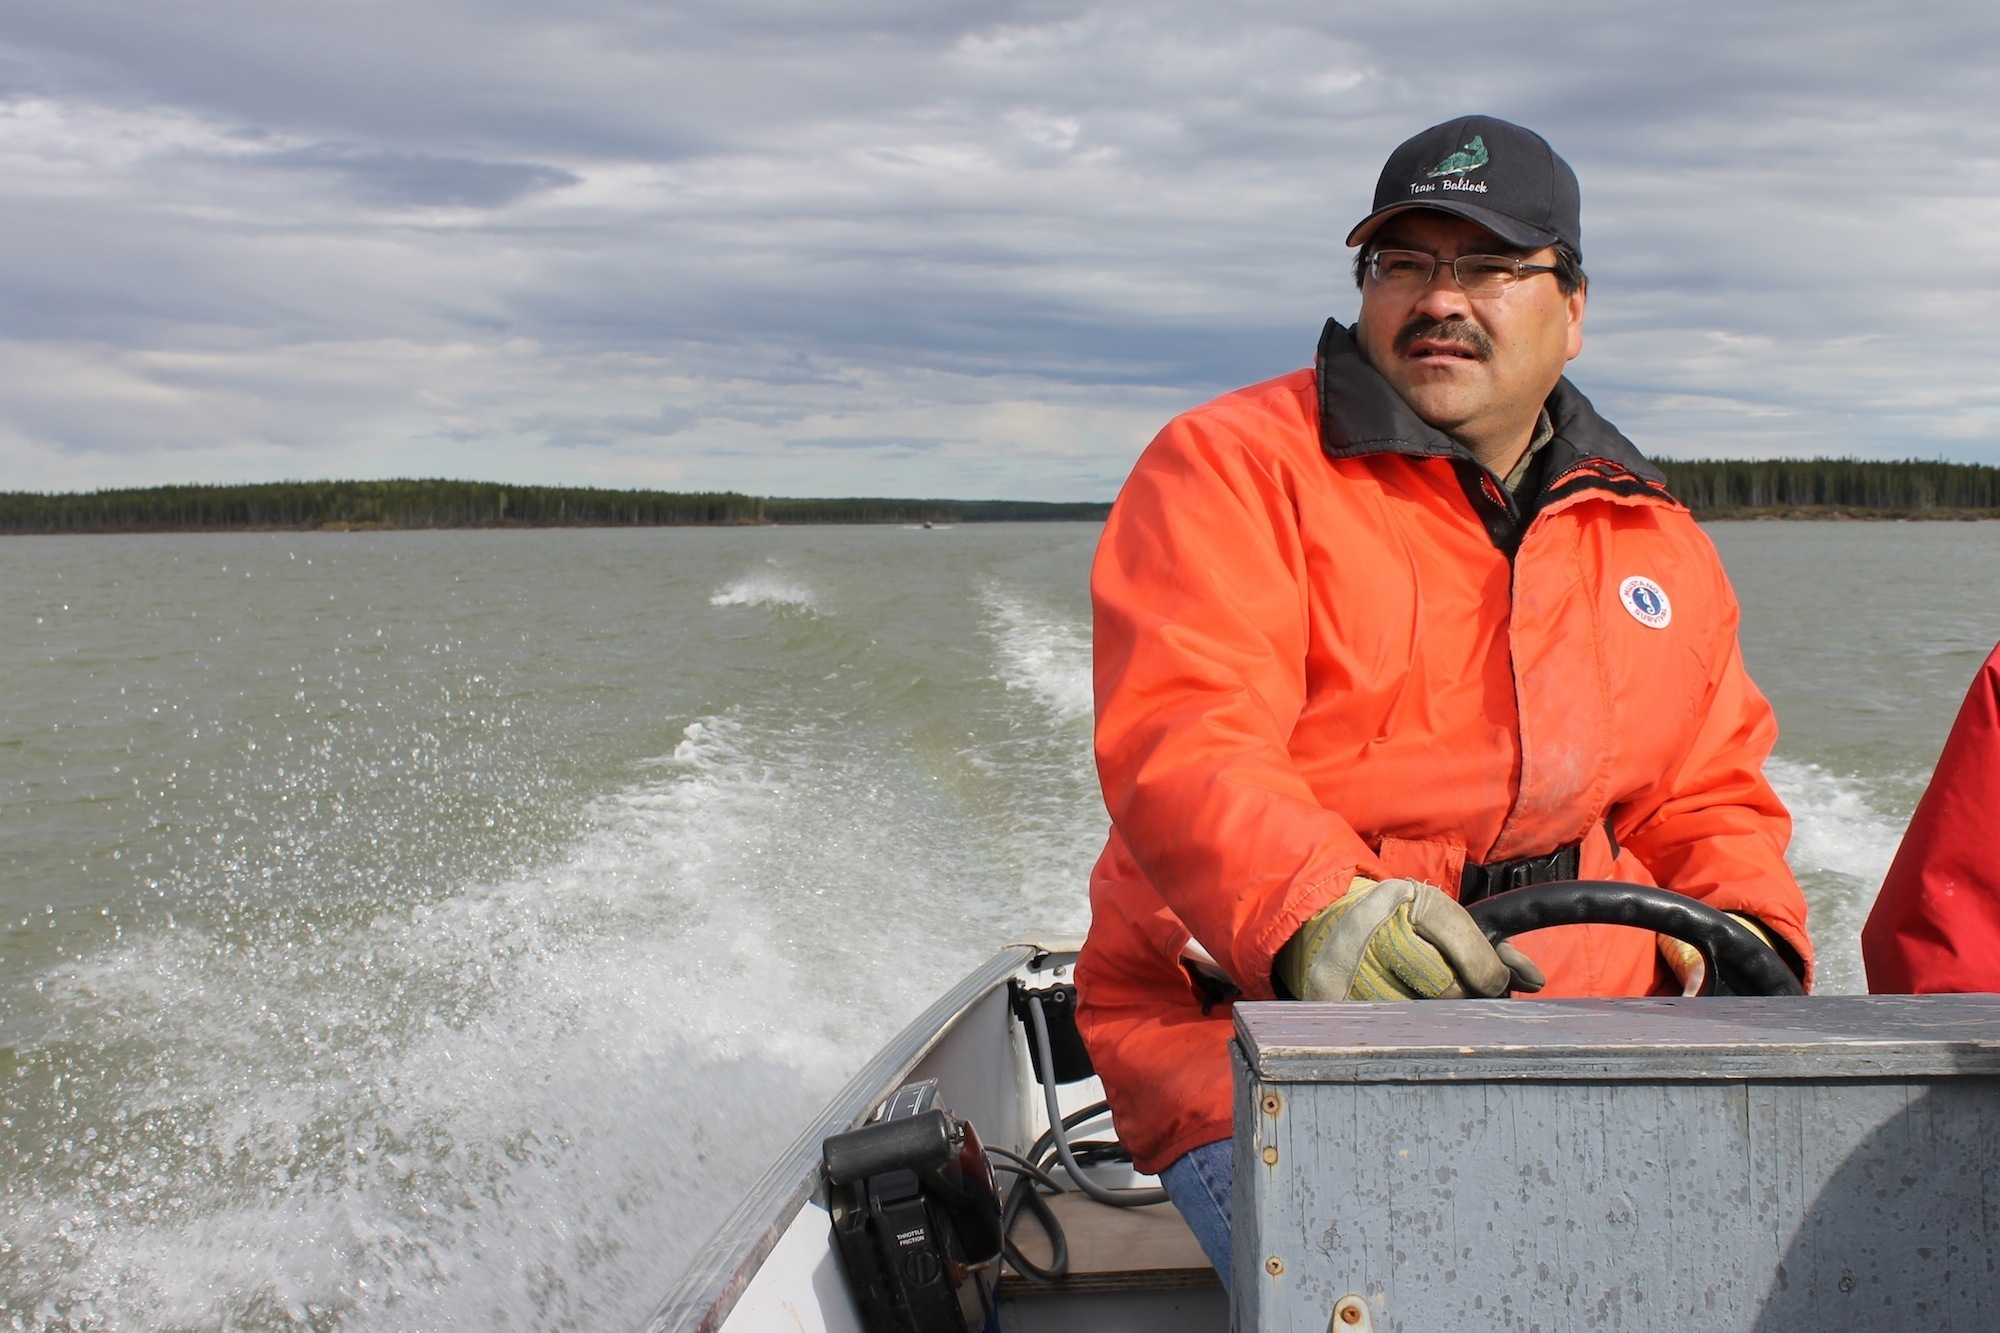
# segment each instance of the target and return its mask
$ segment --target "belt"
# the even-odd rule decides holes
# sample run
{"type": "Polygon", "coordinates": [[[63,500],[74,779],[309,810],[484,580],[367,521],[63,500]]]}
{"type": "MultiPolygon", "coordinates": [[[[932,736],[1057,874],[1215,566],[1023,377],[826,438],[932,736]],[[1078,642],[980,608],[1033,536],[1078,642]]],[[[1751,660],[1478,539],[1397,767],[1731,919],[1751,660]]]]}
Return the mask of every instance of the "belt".
{"type": "MultiPolygon", "coordinates": [[[[1461,878],[1459,903],[1470,904],[1509,890],[1545,883],[1576,880],[1580,872],[1581,839],[1544,855],[1491,864],[1466,863],[1461,878]]],[[[1612,857],[1615,861],[1621,851],[1611,816],[1607,815],[1603,824],[1612,857]]]]}
{"type": "Polygon", "coordinates": [[[1470,904],[1509,890],[1546,883],[1575,880],[1579,872],[1581,843],[1565,846],[1545,855],[1489,864],[1467,862],[1462,873],[1459,897],[1460,904],[1470,904]]]}

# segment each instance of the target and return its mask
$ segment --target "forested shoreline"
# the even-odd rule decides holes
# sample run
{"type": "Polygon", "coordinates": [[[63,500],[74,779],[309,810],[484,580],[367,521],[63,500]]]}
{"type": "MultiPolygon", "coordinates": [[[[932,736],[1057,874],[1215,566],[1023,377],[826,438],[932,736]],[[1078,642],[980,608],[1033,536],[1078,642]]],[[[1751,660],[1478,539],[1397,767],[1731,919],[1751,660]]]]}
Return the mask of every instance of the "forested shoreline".
{"type": "Polygon", "coordinates": [[[2000,467],[1937,461],[1864,461],[1851,459],[1769,460],[1656,460],[1673,494],[1702,518],[1770,517],[1887,518],[2000,518],[2000,467]]]}
{"type": "Polygon", "coordinates": [[[173,486],[49,494],[28,492],[0,493],[0,533],[29,534],[254,530],[336,530],[585,527],[710,526],[792,524],[1036,521],[1104,518],[1109,504],[878,498],[791,499],[722,492],[677,493],[664,491],[534,486],[428,479],[173,486]]]}
{"type": "MultiPolygon", "coordinates": [[[[1108,502],[1053,502],[856,497],[815,499],[761,497],[732,492],[680,492],[539,486],[424,479],[170,486],[69,493],[0,492],[0,533],[31,534],[195,531],[694,526],[1100,520],[1109,512],[1108,502]]],[[[2000,467],[1931,461],[1657,459],[1673,494],[1703,518],[2000,518],[2000,467]]]]}

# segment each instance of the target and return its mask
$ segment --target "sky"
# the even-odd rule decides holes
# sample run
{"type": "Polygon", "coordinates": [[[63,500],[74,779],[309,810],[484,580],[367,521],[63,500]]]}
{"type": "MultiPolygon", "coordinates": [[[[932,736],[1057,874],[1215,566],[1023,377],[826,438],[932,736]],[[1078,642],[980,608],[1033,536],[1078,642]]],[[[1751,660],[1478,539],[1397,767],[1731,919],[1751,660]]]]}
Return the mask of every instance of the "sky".
{"type": "Polygon", "coordinates": [[[1356,303],[1344,242],[1393,146],[1431,123],[1477,111],[1537,128],[1579,172],[1591,302],[1573,381],[1648,454],[1679,457],[1851,456],[2000,462],[2000,365],[1987,327],[2000,280],[2000,5],[1773,3],[1580,4],[1124,3],[520,0],[0,0],[0,491],[397,475],[804,495],[1106,500],[1160,424],[1211,396],[1307,365],[1324,318],[1352,319],[1356,303]]]}

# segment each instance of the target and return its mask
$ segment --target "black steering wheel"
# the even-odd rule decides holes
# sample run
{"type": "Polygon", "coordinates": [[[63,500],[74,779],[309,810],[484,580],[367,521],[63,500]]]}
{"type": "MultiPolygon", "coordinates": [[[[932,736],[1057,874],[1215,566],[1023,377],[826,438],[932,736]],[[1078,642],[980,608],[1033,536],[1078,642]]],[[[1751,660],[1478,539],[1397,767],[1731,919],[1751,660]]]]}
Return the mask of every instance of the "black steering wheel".
{"type": "Polygon", "coordinates": [[[1469,905],[1467,911],[1493,943],[1520,933],[1555,926],[1590,924],[1631,926],[1666,935],[1690,944],[1702,954],[1708,966],[1703,995],[1798,996],[1806,992],[1784,959],[1740,922],[1690,897],[1658,888],[1618,882],[1590,880],[1546,883],[1503,892],[1469,905]]]}

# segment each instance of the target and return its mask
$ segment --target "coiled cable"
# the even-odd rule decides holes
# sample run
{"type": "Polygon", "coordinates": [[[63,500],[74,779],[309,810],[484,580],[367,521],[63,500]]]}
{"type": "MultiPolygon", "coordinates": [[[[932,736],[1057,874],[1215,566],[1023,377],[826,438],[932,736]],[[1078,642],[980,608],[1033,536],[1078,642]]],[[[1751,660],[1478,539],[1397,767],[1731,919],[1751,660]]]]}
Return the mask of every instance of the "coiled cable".
{"type": "MultiPolygon", "coordinates": [[[[1112,1190],[1090,1178],[1079,1163],[1067,1137],[1068,1126],[1060,1110],[1055,1083],[1051,1080],[1043,1082],[1044,1099],[1050,1123],[1050,1134],[1059,1159],[1068,1175],[1080,1190],[1099,1202],[1116,1207],[1142,1207],[1167,1202],[1168,1196],[1163,1188],[1128,1189],[1112,1190]]],[[[1029,1015],[1042,1070],[1051,1072],[1055,1069],[1046,1020],[1040,998],[1031,994],[1028,998],[1029,1015]]]]}
{"type": "MultiPolygon", "coordinates": [[[[1046,1196],[1070,1192],[1050,1171],[1059,1162],[1076,1189],[1101,1203],[1115,1207],[1143,1207],[1168,1201],[1164,1188],[1110,1190],[1089,1177],[1084,1170],[1085,1162],[1129,1160],[1129,1156],[1116,1140],[1070,1143],[1068,1131],[1108,1113],[1108,1103],[1101,1100],[1065,1115],[1061,1113],[1054,1082],[1042,1085],[1050,1128],[1040,1135],[1025,1155],[996,1147],[985,1148],[995,1170],[1015,1176],[1004,1203],[1002,1218],[1002,1249],[1007,1265],[1027,1279],[1041,1285],[1056,1285],[1068,1276],[1069,1253],[1066,1235],[1046,1196]],[[1045,1267],[1027,1258],[1012,1239],[1014,1227],[1023,1209],[1032,1214],[1050,1242],[1051,1260],[1045,1267]]],[[[1040,998],[1028,996],[1029,1019],[1042,1071],[1054,1070],[1046,1017],[1040,998]]]]}

